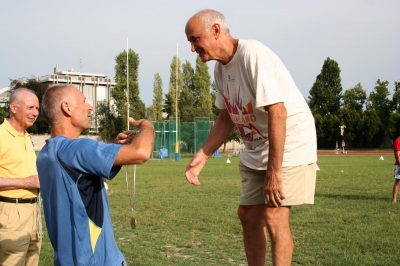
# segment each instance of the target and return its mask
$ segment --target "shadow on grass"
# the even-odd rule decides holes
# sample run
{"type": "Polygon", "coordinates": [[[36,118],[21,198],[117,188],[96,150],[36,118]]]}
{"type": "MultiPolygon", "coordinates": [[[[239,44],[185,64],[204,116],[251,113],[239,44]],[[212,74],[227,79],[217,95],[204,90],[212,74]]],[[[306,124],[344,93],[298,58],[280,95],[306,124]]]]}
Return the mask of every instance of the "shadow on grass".
{"type": "Polygon", "coordinates": [[[321,197],[337,199],[356,200],[365,200],[367,201],[372,200],[376,201],[377,200],[386,202],[390,201],[389,202],[392,200],[388,197],[380,197],[372,195],[354,195],[336,194],[332,194],[318,193],[314,196],[317,198],[317,197],[321,197]]]}

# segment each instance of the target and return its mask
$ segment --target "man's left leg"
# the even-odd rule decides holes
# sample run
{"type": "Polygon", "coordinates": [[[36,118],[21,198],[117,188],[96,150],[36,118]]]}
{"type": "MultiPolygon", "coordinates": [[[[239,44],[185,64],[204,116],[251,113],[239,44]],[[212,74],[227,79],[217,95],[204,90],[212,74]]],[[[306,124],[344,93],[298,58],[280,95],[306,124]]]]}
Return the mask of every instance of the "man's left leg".
{"type": "Polygon", "coordinates": [[[248,266],[258,266],[265,265],[265,261],[266,253],[267,242],[265,228],[265,205],[264,204],[260,205],[240,205],[238,209],[238,216],[241,222],[243,231],[243,238],[245,250],[248,266]]]}
{"type": "Polygon", "coordinates": [[[267,227],[271,242],[272,256],[273,265],[285,266],[286,265],[290,266],[291,264],[294,247],[292,236],[289,223],[290,206],[286,206],[277,208],[267,207],[265,208],[266,222],[267,227]]]}

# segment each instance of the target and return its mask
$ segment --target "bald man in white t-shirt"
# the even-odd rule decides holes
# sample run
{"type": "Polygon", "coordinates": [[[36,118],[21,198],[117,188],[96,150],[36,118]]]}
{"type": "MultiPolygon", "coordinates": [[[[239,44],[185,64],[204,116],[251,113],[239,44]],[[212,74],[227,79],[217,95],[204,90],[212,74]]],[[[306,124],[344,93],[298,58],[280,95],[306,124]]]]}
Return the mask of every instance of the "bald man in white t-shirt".
{"type": "Polygon", "coordinates": [[[241,154],[239,167],[242,178],[242,189],[238,215],[242,223],[244,242],[248,265],[264,265],[267,244],[266,235],[266,227],[270,236],[272,248],[272,260],[274,265],[290,265],[294,247],[289,222],[290,207],[294,205],[314,203],[316,176],[316,135],[314,119],[308,106],[288,71],[279,58],[269,49],[258,41],[241,40],[235,39],[230,35],[225,18],[221,13],[213,10],[203,10],[191,17],[186,25],[185,32],[190,43],[192,52],[197,52],[203,62],[216,60],[214,75],[217,94],[215,105],[220,109],[219,116],[208,138],[186,168],[186,177],[189,183],[200,186],[198,177],[207,160],[224,142],[232,130],[236,126],[246,147],[241,154]]]}

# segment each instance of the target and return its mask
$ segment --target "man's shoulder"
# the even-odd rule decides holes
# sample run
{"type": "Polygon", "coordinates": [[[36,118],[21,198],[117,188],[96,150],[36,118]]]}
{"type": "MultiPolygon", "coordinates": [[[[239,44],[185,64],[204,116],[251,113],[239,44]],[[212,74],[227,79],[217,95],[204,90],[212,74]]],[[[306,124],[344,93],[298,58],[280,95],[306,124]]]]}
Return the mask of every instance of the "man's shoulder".
{"type": "Polygon", "coordinates": [[[244,40],[240,39],[239,42],[239,46],[238,44],[239,50],[242,50],[253,49],[260,50],[265,49],[269,51],[271,50],[265,45],[259,41],[257,40],[244,40]]]}

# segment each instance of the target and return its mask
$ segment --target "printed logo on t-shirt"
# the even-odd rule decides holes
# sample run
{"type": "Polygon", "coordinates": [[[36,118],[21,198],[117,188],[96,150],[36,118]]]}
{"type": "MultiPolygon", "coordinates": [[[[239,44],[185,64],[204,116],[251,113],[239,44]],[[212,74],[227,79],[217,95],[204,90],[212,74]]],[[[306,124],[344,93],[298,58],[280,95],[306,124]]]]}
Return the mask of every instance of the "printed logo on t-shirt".
{"type": "Polygon", "coordinates": [[[253,105],[251,101],[244,105],[242,102],[242,98],[239,97],[240,93],[240,86],[238,93],[231,102],[229,95],[229,88],[227,85],[227,91],[228,97],[224,96],[224,101],[228,111],[232,120],[235,124],[241,136],[244,141],[250,141],[255,142],[264,139],[268,139],[268,137],[263,135],[257,128],[254,124],[256,123],[257,118],[254,112],[253,105]]]}

